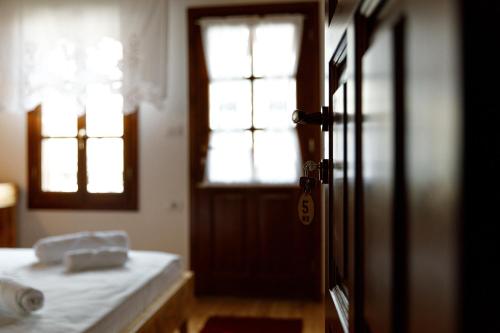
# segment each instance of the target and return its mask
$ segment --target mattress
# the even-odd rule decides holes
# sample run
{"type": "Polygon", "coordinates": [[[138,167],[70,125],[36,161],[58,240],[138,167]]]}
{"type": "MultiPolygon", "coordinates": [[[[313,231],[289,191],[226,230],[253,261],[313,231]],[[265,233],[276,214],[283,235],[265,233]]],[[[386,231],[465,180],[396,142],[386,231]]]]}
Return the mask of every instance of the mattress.
{"type": "Polygon", "coordinates": [[[43,333],[60,333],[83,332],[88,333],[119,332],[141,313],[161,294],[181,278],[182,270],[179,256],[167,253],[143,251],[130,251],[128,260],[125,266],[120,268],[70,273],[65,272],[62,265],[47,266],[38,263],[32,249],[0,249],[0,276],[6,276],[43,291],[45,298],[44,308],[21,319],[0,323],[0,333],[28,333],[32,332],[43,333]]]}

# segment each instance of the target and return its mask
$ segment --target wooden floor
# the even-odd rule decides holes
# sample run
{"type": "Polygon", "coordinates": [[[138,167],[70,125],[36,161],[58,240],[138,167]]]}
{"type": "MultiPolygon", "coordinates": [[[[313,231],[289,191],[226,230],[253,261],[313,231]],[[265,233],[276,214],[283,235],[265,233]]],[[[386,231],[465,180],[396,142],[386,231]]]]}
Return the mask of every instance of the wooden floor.
{"type": "Polygon", "coordinates": [[[321,302],[305,301],[296,301],[265,299],[224,298],[220,297],[203,297],[196,299],[190,319],[189,324],[189,333],[199,333],[207,319],[211,316],[216,315],[239,316],[254,316],[280,318],[302,318],[304,326],[303,333],[324,333],[324,325],[323,306],[321,302]]]}

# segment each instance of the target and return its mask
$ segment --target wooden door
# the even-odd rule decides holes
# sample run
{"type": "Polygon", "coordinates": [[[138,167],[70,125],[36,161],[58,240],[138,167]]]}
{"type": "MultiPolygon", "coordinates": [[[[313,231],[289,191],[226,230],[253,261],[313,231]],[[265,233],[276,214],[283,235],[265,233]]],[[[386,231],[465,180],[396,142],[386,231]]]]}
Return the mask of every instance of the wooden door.
{"type": "Polygon", "coordinates": [[[332,174],[326,197],[326,332],[386,333],[423,332],[455,332],[459,331],[460,296],[460,252],[458,238],[460,231],[460,154],[461,132],[458,102],[458,85],[457,14],[453,1],[383,1],[369,0],[356,2],[327,0],[327,19],[325,31],[325,58],[327,62],[329,87],[327,95],[332,124],[326,137],[332,174]]]}
{"type": "Polygon", "coordinates": [[[406,235],[404,171],[404,113],[402,109],[404,86],[402,79],[403,62],[402,37],[404,24],[397,14],[385,19],[383,24],[372,21],[357,10],[350,18],[350,23],[346,25],[342,39],[338,42],[329,62],[329,102],[332,120],[331,132],[328,136],[332,167],[332,182],[329,189],[329,211],[327,223],[327,267],[326,322],[327,332],[402,332],[406,317],[406,274],[406,235]]]}
{"type": "MultiPolygon", "coordinates": [[[[281,185],[269,183],[221,184],[204,182],[205,165],[208,141],[209,82],[203,52],[199,20],[203,18],[217,18],[233,16],[302,15],[303,21],[301,48],[297,68],[296,79],[297,109],[309,111],[319,109],[319,38],[318,5],[314,3],[275,4],[193,8],[189,10],[190,98],[191,238],[191,262],[196,281],[196,292],[200,294],[214,294],[264,296],[287,296],[320,298],[321,288],[321,233],[320,214],[316,214],[314,221],[308,226],[300,224],[297,214],[297,203],[300,189],[297,183],[281,185]]],[[[301,127],[297,129],[302,161],[319,160],[320,128],[301,127]]],[[[252,74],[248,79],[253,82],[263,79],[252,74]]],[[[318,199],[319,188],[313,193],[320,208],[321,204],[318,199]]],[[[261,130],[252,125],[251,131],[261,130]]],[[[290,121],[294,110],[290,110],[290,121]]]]}

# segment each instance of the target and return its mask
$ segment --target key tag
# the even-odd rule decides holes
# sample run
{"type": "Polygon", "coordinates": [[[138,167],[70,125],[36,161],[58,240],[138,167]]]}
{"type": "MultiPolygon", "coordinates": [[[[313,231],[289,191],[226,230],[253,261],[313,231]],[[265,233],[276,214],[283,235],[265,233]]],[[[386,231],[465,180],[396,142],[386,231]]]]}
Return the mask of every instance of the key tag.
{"type": "Polygon", "coordinates": [[[300,220],[302,224],[307,225],[311,224],[314,218],[314,202],[312,197],[308,190],[307,192],[302,193],[299,199],[298,204],[298,215],[300,220]]]}

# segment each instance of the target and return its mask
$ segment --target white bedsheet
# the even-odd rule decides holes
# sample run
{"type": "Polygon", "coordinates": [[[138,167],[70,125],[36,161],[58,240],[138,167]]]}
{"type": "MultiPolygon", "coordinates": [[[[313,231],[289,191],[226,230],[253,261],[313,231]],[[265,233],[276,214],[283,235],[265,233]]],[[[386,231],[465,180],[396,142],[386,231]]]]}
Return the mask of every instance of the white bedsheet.
{"type": "Polygon", "coordinates": [[[45,296],[45,306],[40,310],[11,324],[0,326],[0,333],[70,333],[74,332],[97,333],[119,332],[163,292],[181,277],[181,268],[179,256],[167,253],[140,251],[130,251],[128,261],[122,268],[72,273],[65,273],[63,265],[49,266],[37,263],[33,250],[29,249],[0,249],[0,275],[10,277],[42,291],[45,296]]]}

